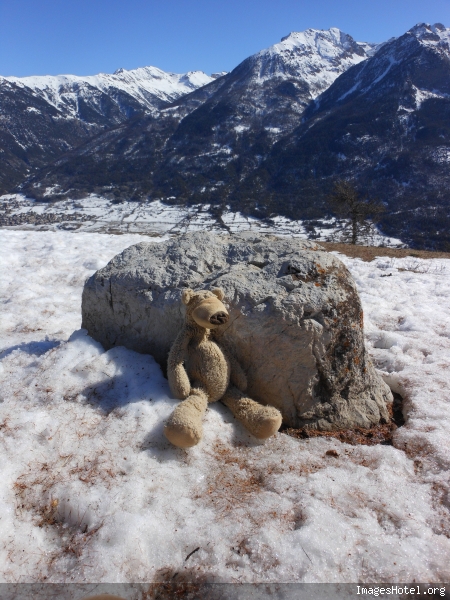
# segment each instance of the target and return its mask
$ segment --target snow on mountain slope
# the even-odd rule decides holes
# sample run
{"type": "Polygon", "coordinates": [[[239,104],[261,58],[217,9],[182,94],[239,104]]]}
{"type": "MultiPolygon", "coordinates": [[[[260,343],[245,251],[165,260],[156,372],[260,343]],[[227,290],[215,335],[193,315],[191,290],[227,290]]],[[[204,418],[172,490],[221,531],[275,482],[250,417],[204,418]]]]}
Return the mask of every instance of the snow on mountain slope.
{"type": "Polygon", "coordinates": [[[301,78],[308,84],[310,92],[313,98],[330,86],[337,77],[351,66],[365,60],[373,50],[374,45],[362,42],[357,42],[349,35],[335,27],[327,30],[308,29],[302,32],[292,32],[278,43],[258,53],[251,58],[260,65],[259,80],[263,82],[274,77],[288,79],[292,77],[301,78]]]}
{"type": "Polygon", "coordinates": [[[423,66],[432,59],[443,59],[444,64],[448,66],[450,59],[450,28],[446,28],[441,24],[432,25],[421,23],[412,28],[402,36],[379,45],[377,53],[373,60],[367,61],[358,68],[347,72],[336,84],[328,89],[316,103],[315,107],[311,106],[308,112],[316,112],[319,108],[327,110],[337,103],[348,102],[351,98],[369,94],[382,96],[399,81],[403,82],[405,93],[402,98],[403,106],[412,80],[417,84],[418,95],[417,104],[421,104],[420,92],[423,88],[426,97],[445,97],[450,90],[448,77],[445,73],[436,79],[434,72],[437,67],[423,66]],[[404,72],[405,68],[409,69],[407,76],[404,72]]]}
{"type": "Polygon", "coordinates": [[[214,80],[219,78],[222,77],[228,73],[227,71],[219,71],[221,72],[212,73],[211,76],[214,80]]]}
{"type": "Polygon", "coordinates": [[[212,75],[216,82],[178,101],[176,109],[181,118],[208,101],[214,104],[220,101],[234,104],[235,116],[240,119],[253,116],[254,111],[247,111],[252,105],[259,113],[295,112],[302,112],[307,103],[330,86],[336,78],[350,67],[359,63],[375,53],[382,44],[372,44],[364,42],[357,42],[349,35],[336,28],[325,30],[309,29],[303,32],[293,32],[286,36],[279,42],[247,58],[229,73],[216,73],[212,75]]]}
{"type": "MultiPolygon", "coordinates": [[[[257,167],[278,139],[299,125],[303,112],[310,102],[331,85],[336,78],[349,68],[367,59],[367,49],[373,50],[373,45],[357,42],[350,36],[336,28],[328,30],[309,30],[289,34],[278,43],[247,58],[229,73],[181,99],[163,112],[180,121],[175,131],[167,129],[167,139],[162,152],[155,151],[151,155],[155,196],[167,197],[184,195],[190,202],[207,203],[227,194],[226,188],[257,167]]],[[[118,170],[127,169],[127,178],[130,170],[123,160],[142,160],[142,152],[148,152],[149,144],[143,146],[134,142],[127,130],[125,144],[117,143],[123,155],[114,157],[118,170]]],[[[154,124],[150,123],[148,137],[155,138],[154,124]]],[[[137,132],[140,137],[146,124],[137,132]]],[[[171,128],[173,121],[167,122],[171,128]]]]}
{"type": "Polygon", "coordinates": [[[130,118],[142,113],[154,114],[180,97],[214,80],[199,70],[183,74],[167,73],[154,67],[146,67],[129,71],[120,69],[114,73],[83,77],[74,75],[18,77],[0,77],[0,152],[4,156],[0,171],[0,193],[12,189],[33,170],[51,162],[63,153],[71,150],[100,132],[116,127],[130,118]]]}
{"type": "Polygon", "coordinates": [[[432,25],[424,23],[419,23],[407,33],[416,38],[422,45],[432,47],[439,51],[449,52],[450,36],[450,29],[439,23],[432,25]]]}
{"type": "Polygon", "coordinates": [[[450,242],[450,206],[449,201],[450,173],[448,166],[450,151],[450,30],[441,25],[418,24],[401,36],[382,45],[373,56],[349,68],[303,112],[301,125],[279,143],[265,162],[242,185],[248,202],[250,198],[260,206],[266,202],[266,213],[279,211],[286,216],[297,219],[313,218],[328,209],[326,199],[333,182],[338,178],[350,179],[370,197],[376,197],[385,203],[386,209],[381,225],[386,235],[395,235],[414,247],[445,250],[450,242]],[[260,180],[265,184],[263,191],[257,187],[260,180]]]}
{"type": "Polygon", "coordinates": [[[2,78],[21,86],[29,88],[58,109],[74,117],[78,116],[78,105],[80,97],[90,99],[100,92],[110,95],[121,91],[131,96],[139,102],[144,108],[152,110],[164,103],[172,101],[214,80],[201,71],[192,71],[185,74],[169,73],[155,67],[150,66],[131,70],[119,69],[113,74],[100,73],[92,76],[63,75],[53,76],[8,77],[2,78]]]}
{"type": "MultiPolygon", "coordinates": [[[[260,164],[262,158],[270,152],[274,142],[297,127],[308,104],[347,69],[364,61],[376,47],[372,44],[358,42],[335,27],[328,30],[309,30],[289,34],[278,43],[247,58],[228,74],[214,74],[208,84],[180,98],[154,115],[148,115],[110,131],[106,136],[95,138],[93,145],[81,146],[54,163],[45,174],[39,174],[42,189],[58,185],[62,195],[69,189],[106,193],[117,182],[129,187],[117,194],[128,194],[130,185],[140,196],[145,179],[145,194],[154,197],[179,197],[181,191],[191,203],[196,193],[195,203],[209,203],[208,195],[216,195],[219,188],[226,194],[226,186],[235,184],[236,177],[241,178],[260,164]],[[74,169],[68,165],[73,159],[78,166],[74,169]],[[95,168],[103,160],[107,168],[95,168]]],[[[33,181],[26,191],[34,197],[38,188],[33,181]]]]}

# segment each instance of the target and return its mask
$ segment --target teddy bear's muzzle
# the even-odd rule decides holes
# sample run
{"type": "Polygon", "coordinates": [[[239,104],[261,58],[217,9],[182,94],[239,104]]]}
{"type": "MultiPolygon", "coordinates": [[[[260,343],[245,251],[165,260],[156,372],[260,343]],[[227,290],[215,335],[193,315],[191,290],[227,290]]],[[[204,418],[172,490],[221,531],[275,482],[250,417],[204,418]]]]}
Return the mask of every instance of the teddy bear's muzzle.
{"type": "Polygon", "coordinates": [[[215,328],[226,323],[229,318],[227,309],[217,297],[213,296],[202,300],[192,311],[192,317],[199,326],[208,329],[215,328]]]}
{"type": "Polygon", "coordinates": [[[221,325],[226,324],[229,318],[228,314],[224,312],[218,312],[216,313],[210,317],[209,322],[212,324],[217,325],[221,325]]]}

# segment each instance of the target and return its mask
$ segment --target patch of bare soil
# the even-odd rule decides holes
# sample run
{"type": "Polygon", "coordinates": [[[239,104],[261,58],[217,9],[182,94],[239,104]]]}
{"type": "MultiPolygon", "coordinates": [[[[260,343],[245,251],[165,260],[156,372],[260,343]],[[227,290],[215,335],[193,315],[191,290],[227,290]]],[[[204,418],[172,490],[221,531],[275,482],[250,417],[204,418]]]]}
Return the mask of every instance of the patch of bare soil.
{"type": "MultiPolygon", "coordinates": [[[[379,444],[388,445],[392,445],[392,440],[393,434],[398,427],[404,425],[404,420],[402,412],[403,398],[398,394],[394,392],[394,403],[387,407],[390,415],[390,421],[387,423],[381,423],[369,429],[358,427],[351,429],[344,429],[329,431],[323,431],[304,428],[297,429],[293,428],[282,429],[281,431],[289,436],[301,439],[316,437],[330,437],[338,439],[339,441],[353,445],[374,445],[379,444]]],[[[330,451],[326,453],[332,456],[337,456],[330,451]]]]}
{"type": "Polygon", "coordinates": [[[446,252],[439,252],[401,248],[402,249],[371,246],[364,246],[341,243],[323,242],[321,241],[318,245],[322,247],[329,252],[336,251],[353,258],[360,258],[368,263],[377,257],[382,256],[393,257],[397,258],[412,257],[423,259],[443,258],[450,259],[450,253],[446,252]]]}

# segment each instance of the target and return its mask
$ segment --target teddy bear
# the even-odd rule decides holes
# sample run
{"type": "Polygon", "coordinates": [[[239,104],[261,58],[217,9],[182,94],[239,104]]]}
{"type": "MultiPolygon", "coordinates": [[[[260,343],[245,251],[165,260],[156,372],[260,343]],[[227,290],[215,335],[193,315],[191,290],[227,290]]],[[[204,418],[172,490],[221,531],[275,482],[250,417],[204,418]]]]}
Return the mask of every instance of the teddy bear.
{"type": "Polygon", "coordinates": [[[227,323],[230,315],[222,302],[224,298],[224,291],[217,288],[210,291],[206,290],[196,291],[185,289],[182,294],[182,301],[186,308],[185,322],[170,350],[168,360],[168,381],[173,396],[182,401],[174,410],[164,428],[165,435],[170,442],[179,448],[188,448],[197,444],[202,438],[202,420],[209,403],[221,400],[252,435],[259,439],[265,439],[277,433],[282,421],[281,413],[274,407],[262,405],[245,395],[247,384],[246,375],[236,359],[223,342],[218,340],[216,334],[219,327],[227,323]]]}

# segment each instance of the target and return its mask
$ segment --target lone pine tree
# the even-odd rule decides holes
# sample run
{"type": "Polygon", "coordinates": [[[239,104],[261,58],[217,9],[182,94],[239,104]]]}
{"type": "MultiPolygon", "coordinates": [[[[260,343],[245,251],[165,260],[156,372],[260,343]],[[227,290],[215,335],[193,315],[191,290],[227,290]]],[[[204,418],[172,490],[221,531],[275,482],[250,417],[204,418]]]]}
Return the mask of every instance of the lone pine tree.
{"type": "Polygon", "coordinates": [[[380,202],[362,196],[351,182],[347,180],[338,180],[334,184],[332,193],[328,197],[329,206],[336,216],[344,220],[340,230],[341,237],[341,241],[356,245],[362,239],[366,239],[375,233],[374,222],[376,222],[384,211],[384,207],[380,202]]]}

